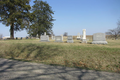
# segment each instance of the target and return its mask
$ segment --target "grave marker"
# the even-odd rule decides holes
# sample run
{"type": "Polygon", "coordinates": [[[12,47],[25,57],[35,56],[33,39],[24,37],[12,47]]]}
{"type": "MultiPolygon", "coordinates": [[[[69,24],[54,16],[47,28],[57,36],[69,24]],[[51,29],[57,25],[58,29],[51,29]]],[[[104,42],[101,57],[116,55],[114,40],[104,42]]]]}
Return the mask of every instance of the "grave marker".
{"type": "Polygon", "coordinates": [[[74,41],[73,40],[73,36],[67,36],[67,43],[73,43],[74,41]]]}
{"type": "Polygon", "coordinates": [[[97,33],[93,34],[93,40],[92,44],[107,44],[106,38],[105,37],[105,33],[97,33]]]}
{"type": "Polygon", "coordinates": [[[39,39],[38,34],[36,35],[36,39],[39,39]]]}
{"type": "Polygon", "coordinates": [[[47,35],[41,35],[40,40],[40,41],[47,42],[49,41],[49,36],[47,35]]]}
{"type": "Polygon", "coordinates": [[[86,36],[86,29],[83,29],[83,32],[82,43],[87,43],[86,36]]]}
{"type": "Polygon", "coordinates": [[[44,35],[46,35],[46,32],[44,32],[44,35]]]}
{"type": "Polygon", "coordinates": [[[80,33],[78,33],[77,37],[77,41],[78,40],[82,39],[80,37],[80,33]]]}
{"type": "Polygon", "coordinates": [[[55,42],[63,42],[62,36],[55,36],[55,42]]]}
{"type": "Polygon", "coordinates": [[[63,35],[61,35],[62,39],[63,42],[63,35]]]}

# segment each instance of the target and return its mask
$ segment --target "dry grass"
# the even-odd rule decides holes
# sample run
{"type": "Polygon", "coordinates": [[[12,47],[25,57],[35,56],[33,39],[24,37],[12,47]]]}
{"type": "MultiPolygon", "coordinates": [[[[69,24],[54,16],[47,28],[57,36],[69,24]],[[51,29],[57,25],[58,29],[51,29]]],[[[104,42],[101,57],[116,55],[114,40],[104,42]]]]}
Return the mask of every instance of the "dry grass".
{"type": "Polygon", "coordinates": [[[90,44],[91,41],[88,42],[88,44],[83,44],[78,40],[74,40],[75,43],[66,43],[66,40],[64,40],[64,43],[58,43],[53,41],[55,40],[50,40],[50,42],[39,42],[39,40],[35,39],[29,40],[31,39],[26,40],[26,39],[22,40],[7,40],[5,41],[1,40],[0,43],[0,57],[16,59],[27,60],[31,61],[44,63],[49,64],[54,64],[66,66],[71,67],[76,67],[90,69],[98,70],[109,71],[116,72],[120,72],[120,40],[106,40],[108,41],[108,45],[98,45],[90,44]]]}

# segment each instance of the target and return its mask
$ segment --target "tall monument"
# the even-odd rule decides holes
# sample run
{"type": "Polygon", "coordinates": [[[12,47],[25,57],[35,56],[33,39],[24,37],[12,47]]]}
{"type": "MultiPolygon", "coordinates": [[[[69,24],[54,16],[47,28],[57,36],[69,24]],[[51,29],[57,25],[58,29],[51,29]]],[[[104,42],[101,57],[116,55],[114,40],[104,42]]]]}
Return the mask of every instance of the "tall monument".
{"type": "Polygon", "coordinates": [[[87,43],[86,36],[86,29],[83,29],[83,32],[82,43],[87,43]]]}

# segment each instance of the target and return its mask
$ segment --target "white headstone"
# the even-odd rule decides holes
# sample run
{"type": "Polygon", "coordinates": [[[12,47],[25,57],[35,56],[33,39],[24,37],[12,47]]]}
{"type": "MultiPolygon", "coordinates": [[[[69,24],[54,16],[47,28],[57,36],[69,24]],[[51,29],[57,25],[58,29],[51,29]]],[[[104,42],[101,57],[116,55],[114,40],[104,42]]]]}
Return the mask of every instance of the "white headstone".
{"type": "Polygon", "coordinates": [[[83,38],[81,39],[86,39],[86,29],[83,29],[83,38]]]}
{"type": "Polygon", "coordinates": [[[63,41],[63,35],[61,35],[62,39],[63,41]]]}
{"type": "Polygon", "coordinates": [[[82,43],[87,43],[86,36],[86,29],[83,29],[83,32],[82,43]]]}
{"type": "Polygon", "coordinates": [[[51,39],[54,40],[55,40],[55,38],[52,34],[51,36],[51,39]]]}
{"type": "Polygon", "coordinates": [[[80,33],[78,33],[77,38],[77,40],[80,40],[80,33]]]}
{"type": "Polygon", "coordinates": [[[55,42],[63,42],[62,37],[63,36],[55,36],[55,42]]]}
{"type": "Polygon", "coordinates": [[[40,40],[40,41],[44,42],[48,42],[49,40],[49,36],[47,35],[41,35],[40,40]]]}
{"type": "Polygon", "coordinates": [[[6,40],[8,38],[10,38],[10,36],[4,36],[3,39],[6,40]]]}
{"type": "Polygon", "coordinates": [[[36,39],[40,39],[38,37],[38,33],[36,36],[36,39]]]}
{"type": "Polygon", "coordinates": [[[46,35],[46,32],[44,32],[44,35],[46,35]]]}

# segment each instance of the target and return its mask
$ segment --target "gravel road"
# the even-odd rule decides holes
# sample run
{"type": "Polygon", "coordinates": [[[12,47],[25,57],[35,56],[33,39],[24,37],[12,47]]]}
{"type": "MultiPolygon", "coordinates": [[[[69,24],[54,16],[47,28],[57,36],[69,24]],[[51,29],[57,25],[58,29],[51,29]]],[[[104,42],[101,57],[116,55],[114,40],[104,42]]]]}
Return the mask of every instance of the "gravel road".
{"type": "Polygon", "coordinates": [[[62,67],[60,66],[55,66],[47,65],[39,63],[39,64],[37,63],[25,62],[13,60],[6,59],[0,58],[0,80],[120,80],[120,74],[118,73],[103,72],[101,71],[89,70],[73,68],[62,67]]]}

